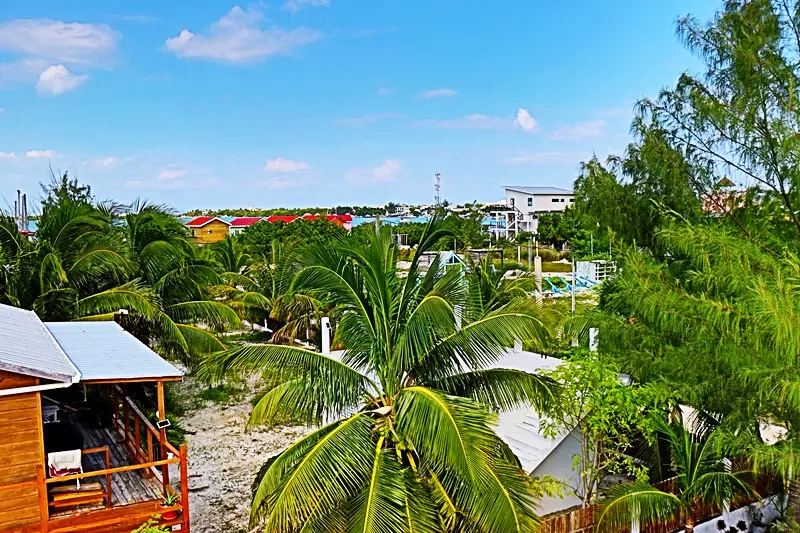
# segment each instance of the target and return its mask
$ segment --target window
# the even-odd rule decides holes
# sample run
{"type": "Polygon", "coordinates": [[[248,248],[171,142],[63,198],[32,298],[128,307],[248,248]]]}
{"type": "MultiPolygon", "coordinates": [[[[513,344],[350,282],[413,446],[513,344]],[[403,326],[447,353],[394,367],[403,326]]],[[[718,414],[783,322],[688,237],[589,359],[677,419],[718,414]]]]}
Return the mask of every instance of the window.
{"type": "Polygon", "coordinates": [[[212,234],[212,230],[210,229],[206,232],[210,235],[212,234]]]}
{"type": "Polygon", "coordinates": [[[192,237],[196,236],[195,233],[195,229],[192,229],[191,231],[191,235],[192,237]]]}
{"type": "Polygon", "coordinates": [[[571,203],[575,201],[574,198],[570,198],[569,201],[571,203]]]}
{"type": "Polygon", "coordinates": [[[558,198],[553,198],[552,197],[551,202],[556,203],[560,202],[558,198]]]}
{"type": "Polygon", "coordinates": [[[514,207],[515,205],[515,200],[513,197],[510,199],[510,203],[511,207],[514,207]]]}
{"type": "Polygon", "coordinates": [[[564,203],[562,202],[565,202],[565,200],[566,199],[562,198],[561,197],[560,202],[564,203]]]}
{"type": "Polygon", "coordinates": [[[528,207],[532,207],[533,205],[533,198],[529,197],[527,200],[527,203],[528,207]]]}

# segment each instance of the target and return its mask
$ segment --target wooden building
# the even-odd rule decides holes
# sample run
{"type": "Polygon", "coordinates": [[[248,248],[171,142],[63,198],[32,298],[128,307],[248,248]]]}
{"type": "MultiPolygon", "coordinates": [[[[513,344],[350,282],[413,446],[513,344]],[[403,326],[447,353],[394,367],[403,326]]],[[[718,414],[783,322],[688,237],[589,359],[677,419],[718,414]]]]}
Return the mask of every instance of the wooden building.
{"type": "Polygon", "coordinates": [[[193,219],[185,224],[195,242],[200,245],[208,244],[218,242],[223,240],[229,235],[230,229],[230,223],[216,217],[206,216],[201,216],[193,219]]]}
{"type": "Polygon", "coordinates": [[[159,522],[177,531],[189,533],[188,483],[186,446],[173,446],[167,439],[164,382],[180,380],[183,374],[113,322],[82,322],[42,323],[34,313],[0,304],[0,533],[71,533],[85,532],[128,533],[157,514],[159,522]],[[78,458],[78,466],[68,473],[56,469],[51,459],[64,452],[78,458]],[[161,506],[165,493],[177,495],[177,502],[169,508],[161,506]],[[157,414],[154,422],[145,412],[157,414]]]}

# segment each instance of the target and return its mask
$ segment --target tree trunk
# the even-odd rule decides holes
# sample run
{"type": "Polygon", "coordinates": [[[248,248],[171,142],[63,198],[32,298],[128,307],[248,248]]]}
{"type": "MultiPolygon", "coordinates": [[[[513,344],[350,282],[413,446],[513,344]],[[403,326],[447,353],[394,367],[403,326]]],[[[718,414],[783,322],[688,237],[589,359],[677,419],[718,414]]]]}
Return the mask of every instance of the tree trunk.
{"type": "Polygon", "coordinates": [[[692,517],[691,516],[691,512],[689,512],[690,514],[687,518],[685,522],[685,526],[684,527],[685,533],[693,533],[694,531],[694,521],[692,517]]]}
{"type": "Polygon", "coordinates": [[[800,520],[800,479],[796,477],[789,483],[788,491],[787,506],[787,515],[796,521],[800,520]]]}

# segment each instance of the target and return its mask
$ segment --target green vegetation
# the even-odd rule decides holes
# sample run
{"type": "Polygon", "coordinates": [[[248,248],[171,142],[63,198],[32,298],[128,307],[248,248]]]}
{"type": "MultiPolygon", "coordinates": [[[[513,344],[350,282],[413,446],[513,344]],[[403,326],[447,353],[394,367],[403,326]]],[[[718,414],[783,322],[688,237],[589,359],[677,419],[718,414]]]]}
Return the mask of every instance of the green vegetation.
{"type": "Polygon", "coordinates": [[[447,235],[437,219],[426,230],[407,277],[396,276],[396,249],[389,228],[377,227],[368,244],[345,240],[308,247],[299,257],[300,267],[292,283],[293,291],[331,304],[338,319],[334,343],[347,350],[341,360],[291,346],[255,345],[238,347],[212,357],[203,372],[218,377],[231,372],[292,370],[296,375],[265,394],[254,408],[250,424],[273,424],[277,416],[293,416],[322,427],[270,460],[261,473],[253,503],[253,520],[264,520],[268,531],[310,529],[334,531],[357,525],[367,531],[404,531],[409,527],[423,531],[450,531],[474,528],[493,532],[530,531],[538,521],[533,510],[538,490],[491,428],[495,418],[489,406],[505,408],[521,405],[546,406],[553,395],[549,379],[517,371],[496,369],[465,371],[461,361],[478,370],[494,361],[517,339],[539,339],[543,344],[549,336],[534,301],[500,289],[487,274],[475,275],[466,292],[457,273],[445,275],[435,265],[422,275],[416,265],[421,253],[447,235]],[[460,308],[461,328],[456,325],[456,305],[460,308]]]}

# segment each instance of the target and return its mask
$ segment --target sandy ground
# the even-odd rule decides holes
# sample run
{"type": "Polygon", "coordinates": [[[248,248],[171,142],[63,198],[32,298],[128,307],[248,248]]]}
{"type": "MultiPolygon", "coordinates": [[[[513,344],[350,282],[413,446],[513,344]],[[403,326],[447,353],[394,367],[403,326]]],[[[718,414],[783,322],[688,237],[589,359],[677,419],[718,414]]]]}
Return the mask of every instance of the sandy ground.
{"type": "Polygon", "coordinates": [[[266,460],[308,432],[306,427],[281,427],[268,430],[245,430],[251,407],[248,396],[235,404],[224,406],[206,402],[204,407],[191,410],[184,416],[183,423],[188,431],[187,440],[189,460],[189,475],[191,528],[194,533],[238,533],[249,532],[250,488],[255,475],[266,460]]]}

